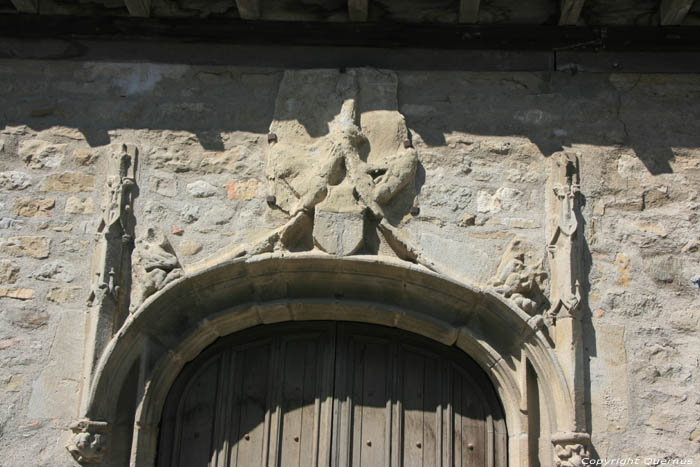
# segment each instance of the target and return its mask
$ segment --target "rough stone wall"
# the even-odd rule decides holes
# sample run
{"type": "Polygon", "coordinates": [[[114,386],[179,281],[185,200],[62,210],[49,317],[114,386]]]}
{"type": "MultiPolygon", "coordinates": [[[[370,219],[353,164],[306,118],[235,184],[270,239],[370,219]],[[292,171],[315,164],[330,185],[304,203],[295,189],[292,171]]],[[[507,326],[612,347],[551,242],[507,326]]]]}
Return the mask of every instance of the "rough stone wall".
{"type": "MultiPolygon", "coordinates": [[[[585,238],[584,326],[586,359],[590,378],[589,413],[594,446],[601,457],[700,458],[700,346],[698,338],[700,283],[700,107],[700,76],[513,73],[398,72],[398,108],[406,120],[419,161],[414,209],[396,225],[423,255],[455,279],[482,286],[491,283],[513,239],[532,246],[531,256],[546,265],[546,188],[552,154],[563,149],[580,154],[585,238]]],[[[275,230],[287,219],[266,203],[265,157],[268,131],[282,74],[282,70],[140,64],[4,61],[0,63],[0,327],[0,465],[74,465],[65,449],[69,424],[78,414],[92,253],[107,173],[105,162],[126,142],[139,147],[135,212],[137,237],[151,227],[161,227],[185,270],[275,230]]]]}

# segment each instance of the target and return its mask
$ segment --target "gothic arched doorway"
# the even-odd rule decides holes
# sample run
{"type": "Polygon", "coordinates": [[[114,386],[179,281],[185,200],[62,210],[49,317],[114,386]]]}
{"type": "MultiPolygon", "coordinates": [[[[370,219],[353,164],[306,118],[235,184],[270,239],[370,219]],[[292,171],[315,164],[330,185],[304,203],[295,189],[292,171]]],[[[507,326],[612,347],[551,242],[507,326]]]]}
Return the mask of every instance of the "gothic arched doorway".
{"type": "Polygon", "coordinates": [[[162,417],[157,465],[161,467],[236,466],[464,466],[507,466],[507,437],[503,412],[491,382],[481,368],[462,351],[402,330],[375,325],[317,321],[258,326],[217,340],[182,370],[167,398],[162,417]]]}

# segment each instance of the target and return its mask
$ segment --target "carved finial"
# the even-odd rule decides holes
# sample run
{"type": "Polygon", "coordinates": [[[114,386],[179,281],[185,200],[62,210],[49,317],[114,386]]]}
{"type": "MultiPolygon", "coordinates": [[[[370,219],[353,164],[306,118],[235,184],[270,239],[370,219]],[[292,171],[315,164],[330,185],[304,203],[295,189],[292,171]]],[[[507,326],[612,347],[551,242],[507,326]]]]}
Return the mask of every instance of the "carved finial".
{"type": "Polygon", "coordinates": [[[579,231],[580,205],[580,168],[578,155],[570,152],[562,152],[554,156],[548,191],[549,203],[549,241],[547,246],[548,258],[551,274],[550,301],[552,306],[545,314],[545,322],[550,326],[555,325],[558,317],[573,317],[581,301],[580,280],[580,249],[578,243],[580,239],[579,231]]]}

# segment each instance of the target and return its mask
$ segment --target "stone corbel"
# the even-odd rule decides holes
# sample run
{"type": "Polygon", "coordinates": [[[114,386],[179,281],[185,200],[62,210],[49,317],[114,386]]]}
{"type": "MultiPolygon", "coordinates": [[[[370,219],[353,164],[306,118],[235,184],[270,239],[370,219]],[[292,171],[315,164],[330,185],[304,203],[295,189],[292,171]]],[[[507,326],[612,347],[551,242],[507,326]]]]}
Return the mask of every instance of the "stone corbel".
{"type": "Polygon", "coordinates": [[[102,462],[107,451],[107,445],[110,428],[107,422],[97,421],[82,419],[71,424],[70,428],[74,434],[72,442],[66,446],[67,449],[76,461],[82,465],[97,464],[102,462]]]}
{"type": "Polygon", "coordinates": [[[584,460],[589,459],[591,455],[589,450],[590,440],[590,436],[586,433],[573,432],[571,433],[557,433],[552,436],[552,440],[554,455],[554,465],[557,467],[581,467],[588,464],[584,460]]]}

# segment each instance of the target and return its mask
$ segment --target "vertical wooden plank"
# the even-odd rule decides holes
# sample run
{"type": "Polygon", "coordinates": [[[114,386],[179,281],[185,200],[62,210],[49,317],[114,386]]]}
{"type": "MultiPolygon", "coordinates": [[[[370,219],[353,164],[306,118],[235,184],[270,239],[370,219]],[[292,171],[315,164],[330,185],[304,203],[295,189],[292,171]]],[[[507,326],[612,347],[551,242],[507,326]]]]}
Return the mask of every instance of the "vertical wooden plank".
{"type": "Polygon", "coordinates": [[[401,362],[403,377],[402,389],[403,417],[402,441],[403,467],[423,467],[423,460],[424,444],[424,397],[423,393],[424,387],[424,359],[421,355],[408,351],[404,351],[401,362]]]}
{"type": "Polygon", "coordinates": [[[281,438],[279,442],[279,460],[277,465],[290,466],[299,466],[301,451],[300,447],[304,429],[303,424],[303,400],[306,366],[305,356],[308,343],[304,341],[298,340],[289,342],[283,342],[281,355],[283,360],[282,373],[282,397],[280,403],[282,414],[281,438]]]}
{"type": "Polygon", "coordinates": [[[354,354],[351,350],[350,343],[345,327],[337,326],[336,331],[335,380],[335,386],[333,392],[333,441],[331,457],[331,467],[349,467],[351,460],[351,451],[354,447],[353,442],[353,435],[355,427],[353,423],[353,401],[352,396],[354,389],[353,383],[355,374],[354,354]]]}
{"type": "Polygon", "coordinates": [[[214,358],[198,373],[192,379],[186,389],[181,400],[180,409],[178,414],[179,426],[179,434],[176,446],[178,453],[175,465],[183,467],[208,465],[210,460],[214,425],[216,418],[215,408],[216,402],[217,380],[219,372],[220,358],[214,358]]]}
{"type": "Polygon", "coordinates": [[[351,337],[350,344],[350,350],[353,354],[352,383],[352,419],[348,421],[352,427],[352,441],[349,453],[348,451],[350,462],[347,464],[353,467],[360,467],[366,447],[370,449],[373,441],[369,438],[363,438],[363,423],[366,421],[363,416],[363,411],[365,403],[364,397],[365,393],[364,387],[365,367],[365,350],[362,346],[356,345],[355,341],[351,337]]]}
{"type": "Polygon", "coordinates": [[[336,361],[337,323],[332,323],[326,327],[325,339],[322,343],[322,349],[320,354],[324,356],[319,367],[320,375],[317,388],[315,405],[321,407],[318,411],[317,424],[315,430],[314,439],[317,440],[318,446],[315,450],[318,454],[317,463],[315,467],[326,467],[331,465],[331,457],[333,436],[337,436],[337,433],[332,436],[334,397],[334,378],[336,361]]]}
{"type": "Polygon", "coordinates": [[[392,458],[396,456],[397,452],[392,449],[395,427],[399,427],[401,422],[395,415],[395,413],[400,413],[400,410],[395,410],[397,404],[401,404],[401,399],[396,396],[399,385],[398,378],[399,342],[395,335],[392,339],[386,342],[386,349],[387,355],[384,373],[386,376],[384,401],[385,411],[384,437],[386,445],[384,452],[384,466],[392,466],[392,458]]]}
{"type": "Polygon", "coordinates": [[[268,381],[271,358],[272,345],[269,341],[258,345],[241,350],[242,370],[240,376],[242,386],[238,402],[240,413],[237,444],[237,454],[236,463],[230,463],[235,466],[248,467],[262,465],[267,445],[267,433],[266,418],[268,407],[268,381]]]}
{"type": "Polygon", "coordinates": [[[282,337],[273,338],[270,368],[267,393],[268,402],[267,406],[265,435],[268,448],[263,455],[262,466],[274,466],[279,464],[279,454],[280,442],[282,434],[282,422],[283,412],[281,400],[283,387],[282,380],[280,376],[283,370],[283,353],[280,348],[282,344],[282,337]]]}
{"type": "Polygon", "coordinates": [[[479,400],[466,376],[461,375],[461,402],[462,448],[462,461],[463,465],[485,465],[486,459],[485,455],[486,445],[485,434],[486,432],[483,408],[479,400]]]}
{"type": "Polygon", "coordinates": [[[270,346],[270,354],[267,377],[266,400],[266,406],[263,433],[263,449],[260,466],[276,465],[270,459],[276,459],[275,454],[271,453],[273,446],[277,446],[279,432],[273,435],[273,424],[276,423],[279,431],[279,422],[281,418],[281,414],[278,408],[279,404],[278,393],[279,386],[278,381],[280,358],[280,341],[279,337],[273,337],[270,346]]]}
{"type": "Polygon", "coordinates": [[[386,465],[387,456],[390,446],[390,441],[387,437],[387,426],[391,408],[388,404],[391,400],[389,392],[389,377],[390,373],[389,358],[390,354],[386,343],[369,342],[363,346],[363,383],[361,395],[362,404],[361,411],[361,439],[366,441],[360,454],[362,466],[377,466],[386,465]]]}
{"type": "Polygon", "coordinates": [[[236,349],[231,351],[231,371],[229,374],[229,382],[230,392],[228,395],[229,400],[228,425],[227,435],[228,441],[228,451],[226,467],[231,466],[235,467],[237,465],[238,451],[239,444],[243,435],[240,431],[241,424],[240,421],[241,410],[240,397],[242,391],[243,379],[242,375],[244,366],[243,357],[239,351],[236,349]]]}
{"type": "Polygon", "coordinates": [[[442,383],[440,359],[426,355],[424,369],[423,390],[424,397],[423,408],[424,417],[423,428],[424,432],[423,437],[423,467],[441,466],[441,438],[440,434],[441,428],[441,403],[442,383]]]}
{"type": "Polygon", "coordinates": [[[454,414],[452,393],[453,383],[451,366],[448,362],[442,365],[443,382],[442,397],[443,408],[442,413],[442,435],[443,439],[441,444],[443,453],[441,457],[443,466],[447,467],[451,467],[455,465],[454,460],[454,445],[453,441],[454,437],[454,424],[453,420],[454,414]]]}
{"type": "Polygon", "coordinates": [[[391,457],[387,465],[391,467],[401,467],[403,462],[403,455],[402,451],[403,441],[403,412],[404,408],[403,397],[403,387],[404,373],[401,361],[401,346],[396,338],[391,347],[391,364],[392,370],[391,397],[394,402],[391,411],[390,436],[391,448],[391,457]]]}
{"type": "Polygon", "coordinates": [[[302,393],[300,446],[299,465],[303,467],[317,467],[319,459],[319,419],[321,408],[318,398],[320,394],[320,382],[323,377],[321,359],[326,355],[328,350],[323,344],[323,335],[318,335],[304,347],[304,367],[302,393]]]}
{"type": "Polygon", "coordinates": [[[232,351],[224,351],[221,356],[221,362],[219,366],[218,385],[216,395],[216,408],[215,410],[216,418],[214,430],[211,465],[215,467],[227,467],[228,461],[230,422],[230,413],[231,407],[230,388],[232,368],[232,351]]]}
{"type": "Polygon", "coordinates": [[[461,467],[464,465],[462,452],[463,448],[462,409],[462,379],[455,369],[453,368],[452,400],[451,400],[453,408],[453,424],[454,428],[453,433],[453,447],[454,467],[461,467]]]}

